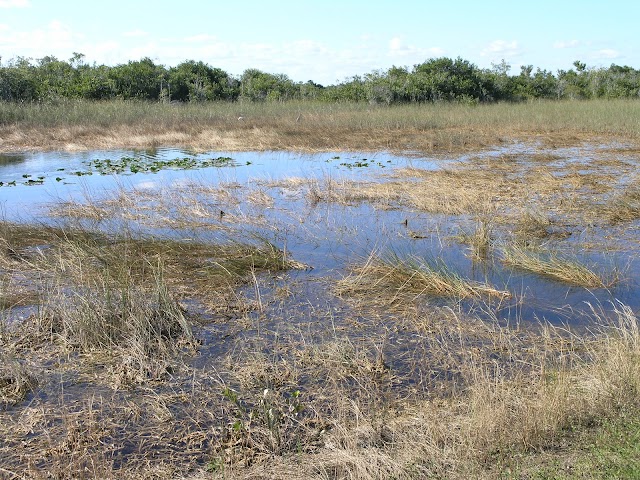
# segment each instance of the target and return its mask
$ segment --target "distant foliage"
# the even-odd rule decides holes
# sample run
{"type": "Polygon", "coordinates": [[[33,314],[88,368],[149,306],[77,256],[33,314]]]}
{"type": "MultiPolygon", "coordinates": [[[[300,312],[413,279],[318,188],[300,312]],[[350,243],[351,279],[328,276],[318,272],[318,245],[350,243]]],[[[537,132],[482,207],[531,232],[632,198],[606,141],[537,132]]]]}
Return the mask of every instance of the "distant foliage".
{"type": "Polygon", "coordinates": [[[17,102],[47,102],[74,98],[95,100],[124,99],[170,102],[234,101],[239,99],[256,102],[310,99],[331,102],[365,102],[379,104],[438,102],[458,102],[471,104],[499,101],[521,101],[532,99],[640,98],[640,71],[628,66],[611,65],[607,68],[589,68],[584,62],[576,61],[571,69],[552,72],[528,65],[522,66],[519,73],[510,75],[510,66],[504,60],[490,69],[482,69],[462,58],[453,59],[445,57],[431,59],[412,67],[394,67],[346,79],[338,84],[325,87],[312,81],[295,82],[286,75],[267,73],[257,69],[248,69],[238,78],[200,61],[188,60],[170,69],[147,58],[114,66],[87,64],[82,54],[76,52],[67,62],[50,56],[35,60],[19,57],[0,64],[0,101],[17,102]]]}

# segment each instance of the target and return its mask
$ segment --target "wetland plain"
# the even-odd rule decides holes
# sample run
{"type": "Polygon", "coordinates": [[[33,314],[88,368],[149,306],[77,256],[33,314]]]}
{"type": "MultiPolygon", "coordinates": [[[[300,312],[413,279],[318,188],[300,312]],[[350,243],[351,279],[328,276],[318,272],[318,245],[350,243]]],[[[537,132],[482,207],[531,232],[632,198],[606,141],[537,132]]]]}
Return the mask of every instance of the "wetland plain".
{"type": "MultiPolygon", "coordinates": [[[[494,106],[530,111],[498,128],[491,119],[508,111],[460,107],[373,111],[364,124],[359,106],[351,114],[357,130],[342,150],[335,146],[349,111],[312,111],[321,139],[300,148],[310,126],[288,123],[269,111],[243,113],[247,119],[226,136],[246,134],[247,144],[211,150],[211,144],[146,147],[94,142],[101,149],[42,149],[40,142],[56,127],[44,126],[33,147],[12,150],[18,143],[5,144],[0,160],[0,338],[2,361],[0,369],[0,477],[19,478],[530,478],[569,464],[577,476],[594,467],[576,448],[594,429],[637,417],[640,386],[639,277],[640,186],[637,129],[626,119],[608,123],[610,105],[584,102],[576,110],[596,105],[595,119],[576,125],[569,112],[563,114],[573,130],[563,131],[554,106],[494,106]],[[264,134],[270,118],[283,137],[264,134]],[[534,123],[555,131],[534,130],[534,123]]],[[[4,139],[19,131],[19,125],[4,129],[4,139]]],[[[184,143],[199,141],[185,131],[184,143]]]]}

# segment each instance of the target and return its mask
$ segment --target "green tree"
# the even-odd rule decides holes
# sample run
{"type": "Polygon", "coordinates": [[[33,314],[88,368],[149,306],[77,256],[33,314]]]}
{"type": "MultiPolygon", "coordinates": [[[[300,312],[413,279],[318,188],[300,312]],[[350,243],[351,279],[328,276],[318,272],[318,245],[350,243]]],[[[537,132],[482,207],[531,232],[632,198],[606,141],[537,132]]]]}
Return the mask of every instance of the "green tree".
{"type": "Polygon", "coordinates": [[[167,73],[165,68],[157,65],[149,58],[144,58],[139,61],[131,61],[126,64],[119,65],[114,67],[109,70],[109,78],[113,81],[115,89],[116,95],[124,99],[139,99],[156,100],[160,97],[161,84],[166,81],[167,73]]]}
{"type": "Polygon", "coordinates": [[[24,57],[18,57],[8,62],[6,66],[0,67],[0,100],[17,102],[22,101],[32,101],[37,99],[37,93],[38,87],[35,74],[34,75],[35,68],[31,64],[29,59],[24,57]]]}
{"type": "Polygon", "coordinates": [[[198,62],[190,60],[183,62],[169,70],[168,81],[168,85],[171,99],[181,101],[229,100],[235,100],[239,94],[239,83],[224,71],[218,68],[213,68],[202,62],[198,62]]]}
{"type": "Polygon", "coordinates": [[[241,76],[241,98],[256,101],[280,101],[298,98],[300,90],[289,77],[283,74],[271,74],[263,72],[257,69],[246,69],[241,76]]]}

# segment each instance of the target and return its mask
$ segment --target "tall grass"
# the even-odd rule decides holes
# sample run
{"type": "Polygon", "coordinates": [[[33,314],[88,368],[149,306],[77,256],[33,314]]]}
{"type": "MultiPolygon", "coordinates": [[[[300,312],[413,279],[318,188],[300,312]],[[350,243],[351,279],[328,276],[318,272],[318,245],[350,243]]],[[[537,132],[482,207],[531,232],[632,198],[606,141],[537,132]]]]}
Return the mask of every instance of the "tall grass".
{"type": "Polygon", "coordinates": [[[465,149],[499,143],[506,137],[550,135],[562,142],[584,139],[586,134],[604,137],[614,136],[634,141],[640,136],[640,103],[632,100],[595,100],[586,102],[567,101],[469,106],[454,104],[403,105],[388,107],[349,103],[291,102],[277,103],[216,103],[173,105],[158,103],[113,101],[105,102],[65,101],[54,104],[22,104],[0,103],[0,130],[3,134],[0,149],[22,148],[59,148],[71,143],[77,148],[92,148],[104,146],[128,146],[151,147],[161,145],[188,146],[204,148],[219,146],[229,149],[302,149],[306,150],[359,149],[393,149],[431,151],[465,149]]]}
{"type": "Polygon", "coordinates": [[[237,128],[246,128],[246,124],[267,126],[296,125],[302,126],[311,119],[319,127],[331,125],[353,129],[383,128],[393,130],[412,128],[423,130],[450,128],[506,128],[510,131],[550,132],[563,129],[573,132],[586,132],[635,137],[640,133],[640,103],[633,100],[548,101],[535,101],[523,103],[504,103],[469,106],[453,103],[417,104],[390,106],[378,106],[361,103],[327,103],[307,101],[272,102],[227,102],[172,104],[118,100],[102,102],[68,100],[57,103],[45,103],[19,104],[0,102],[0,125],[18,123],[24,126],[40,126],[49,127],[93,124],[101,126],[131,125],[154,121],[164,126],[197,123],[216,125],[232,123],[237,128]]]}

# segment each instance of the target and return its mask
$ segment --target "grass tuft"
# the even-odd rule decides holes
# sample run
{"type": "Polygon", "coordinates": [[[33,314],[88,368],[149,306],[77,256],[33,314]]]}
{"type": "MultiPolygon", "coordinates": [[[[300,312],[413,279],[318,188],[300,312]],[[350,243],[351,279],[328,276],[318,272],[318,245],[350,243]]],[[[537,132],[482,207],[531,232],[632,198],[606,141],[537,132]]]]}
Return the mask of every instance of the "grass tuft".
{"type": "Polygon", "coordinates": [[[342,280],[338,283],[337,290],[340,295],[360,296],[364,295],[370,298],[380,298],[383,302],[394,303],[404,300],[414,300],[421,296],[446,297],[457,299],[476,298],[486,296],[509,297],[511,293],[498,289],[486,284],[465,279],[448,267],[440,260],[426,260],[414,256],[404,259],[392,254],[380,257],[372,253],[362,265],[352,267],[352,274],[342,280]]]}
{"type": "Polygon", "coordinates": [[[512,267],[527,271],[573,285],[589,288],[606,288],[617,282],[615,274],[608,278],[573,259],[564,258],[557,253],[534,250],[518,245],[512,245],[502,250],[503,262],[512,267]]]}

